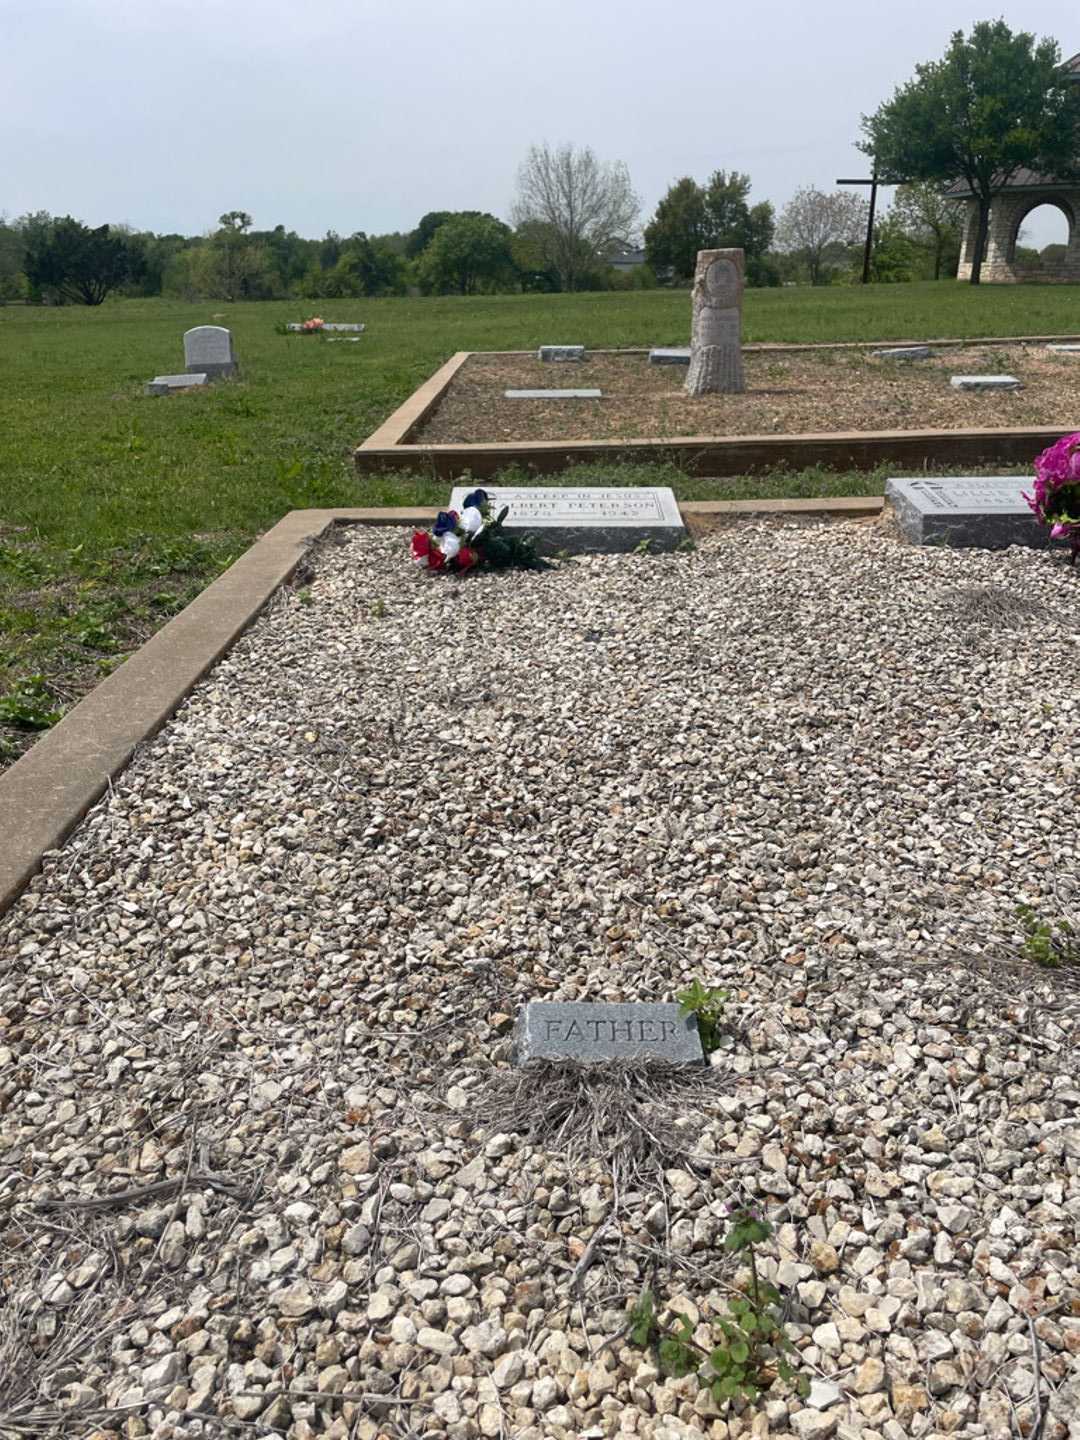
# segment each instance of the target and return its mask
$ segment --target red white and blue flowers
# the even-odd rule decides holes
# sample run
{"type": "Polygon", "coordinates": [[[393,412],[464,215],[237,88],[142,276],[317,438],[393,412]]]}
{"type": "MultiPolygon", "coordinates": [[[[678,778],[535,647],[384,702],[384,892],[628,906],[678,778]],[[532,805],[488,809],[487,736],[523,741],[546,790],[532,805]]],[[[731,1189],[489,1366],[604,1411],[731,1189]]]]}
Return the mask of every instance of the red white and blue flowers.
{"type": "Polygon", "coordinates": [[[1074,563],[1080,550],[1080,433],[1073,433],[1061,439],[1037,456],[1034,463],[1036,478],[1032,494],[1023,497],[1041,522],[1050,526],[1053,539],[1069,539],[1071,547],[1071,559],[1074,563]]]}
{"type": "Polygon", "coordinates": [[[478,488],[465,496],[461,509],[440,511],[431,531],[415,531],[411,540],[411,555],[416,564],[426,570],[462,573],[483,565],[501,569],[513,564],[532,568],[536,563],[534,543],[529,537],[507,534],[502,528],[509,508],[504,506],[497,516],[487,491],[478,488]]]}

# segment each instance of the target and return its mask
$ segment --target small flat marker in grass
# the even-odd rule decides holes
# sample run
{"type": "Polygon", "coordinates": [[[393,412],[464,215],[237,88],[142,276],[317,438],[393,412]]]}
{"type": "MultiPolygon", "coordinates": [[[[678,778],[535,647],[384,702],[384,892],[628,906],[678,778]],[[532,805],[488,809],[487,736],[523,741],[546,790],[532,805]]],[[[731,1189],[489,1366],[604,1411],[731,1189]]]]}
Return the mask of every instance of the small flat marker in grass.
{"type": "Polygon", "coordinates": [[[872,352],[872,358],[897,361],[913,361],[931,358],[932,350],[930,346],[919,345],[915,346],[893,347],[879,349],[872,352]]]}
{"type": "Polygon", "coordinates": [[[162,396],[193,388],[203,387],[208,384],[208,374],[200,372],[159,376],[145,384],[144,393],[148,396],[162,396]]]}

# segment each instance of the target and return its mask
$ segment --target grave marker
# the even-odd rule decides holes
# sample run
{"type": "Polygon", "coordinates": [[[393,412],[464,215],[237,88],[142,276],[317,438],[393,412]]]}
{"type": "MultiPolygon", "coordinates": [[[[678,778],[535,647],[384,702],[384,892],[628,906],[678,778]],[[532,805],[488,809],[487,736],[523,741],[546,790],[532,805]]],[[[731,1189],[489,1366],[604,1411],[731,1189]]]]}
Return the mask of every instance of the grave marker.
{"type": "Polygon", "coordinates": [[[1015,376],[1004,374],[993,375],[956,375],[951,377],[950,383],[953,388],[964,390],[1013,390],[1021,388],[1021,382],[1015,376]]]}
{"type": "Polygon", "coordinates": [[[193,388],[207,385],[209,379],[205,373],[186,373],[173,375],[158,376],[145,384],[144,393],[148,396],[162,396],[193,388]]]}
{"type": "Polygon", "coordinates": [[[504,398],[511,399],[598,399],[602,397],[602,391],[598,389],[506,389],[504,393],[504,398]]]}
{"type": "Polygon", "coordinates": [[[211,379],[234,375],[238,367],[233,349],[231,332],[223,326],[200,326],[187,331],[184,336],[185,366],[188,373],[203,373],[211,379]]]}
{"type": "Polygon", "coordinates": [[[911,361],[929,359],[933,353],[931,347],[922,345],[912,346],[894,347],[879,349],[872,352],[872,358],[899,361],[911,361]]]}
{"type": "Polygon", "coordinates": [[[1034,479],[1029,476],[937,478],[898,478],[887,481],[886,497],[892,504],[904,536],[918,544],[999,549],[1015,544],[1041,549],[1051,544],[1048,528],[1040,523],[1020,494],[1031,489],[1034,479]]]}
{"type": "Polygon", "coordinates": [[[1067,354],[1071,355],[1080,354],[1080,344],[1074,343],[1058,343],[1046,345],[1047,350],[1056,353],[1067,354]]]}
{"type": "Polygon", "coordinates": [[[676,347],[672,348],[657,348],[650,350],[647,363],[658,365],[689,365],[691,357],[691,348],[676,347]]]}
{"type": "Polygon", "coordinates": [[[543,362],[561,362],[584,361],[586,357],[585,345],[540,345],[538,352],[538,359],[543,362]]]}
{"type": "Polygon", "coordinates": [[[744,251],[739,248],[702,250],[698,252],[692,291],[692,319],[691,358],[685,385],[687,394],[740,393],[746,391],[741,348],[741,330],[743,295],[744,251]]]}
{"type": "Polygon", "coordinates": [[[515,1062],[520,1065],[536,1059],[570,1059],[584,1061],[634,1060],[661,1060],[673,1063],[704,1063],[704,1058],[695,1015],[682,1016],[677,1003],[587,1003],[529,1002],[519,1013],[515,1030],[515,1062]]]}
{"type": "MultiPolygon", "coordinates": [[[[496,487],[487,490],[494,512],[510,507],[505,524],[508,531],[525,531],[536,537],[538,553],[611,553],[631,551],[646,539],[656,551],[674,550],[686,537],[686,531],[671,487],[631,488],[573,487],[496,487]]],[[[450,507],[459,511],[472,486],[454,486],[450,501],[450,507]]]]}

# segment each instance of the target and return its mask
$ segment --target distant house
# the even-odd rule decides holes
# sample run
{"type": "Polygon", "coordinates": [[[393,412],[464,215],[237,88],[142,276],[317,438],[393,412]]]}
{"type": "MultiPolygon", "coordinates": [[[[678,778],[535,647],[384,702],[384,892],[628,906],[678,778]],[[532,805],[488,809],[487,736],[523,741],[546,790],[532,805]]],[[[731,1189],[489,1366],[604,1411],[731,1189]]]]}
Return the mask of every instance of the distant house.
{"type": "Polygon", "coordinates": [[[635,248],[624,244],[620,244],[608,254],[608,263],[618,271],[629,271],[646,264],[646,251],[642,248],[635,248]]]}

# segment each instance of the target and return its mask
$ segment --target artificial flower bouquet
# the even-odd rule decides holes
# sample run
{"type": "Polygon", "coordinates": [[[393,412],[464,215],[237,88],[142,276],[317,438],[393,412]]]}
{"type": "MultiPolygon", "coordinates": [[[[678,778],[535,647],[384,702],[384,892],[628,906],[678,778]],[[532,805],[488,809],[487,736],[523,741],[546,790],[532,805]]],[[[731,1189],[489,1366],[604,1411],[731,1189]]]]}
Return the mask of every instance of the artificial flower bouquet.
{"type": "Polygon", "coordinates": [[[1080,549],[1080,432],[1064,437],[1037,456],[1034,463],[1036,478],[1032,494],[1023,496],[1039,520],[1051,527],[1050,534],[1053,539],[1069,539],[1071,547],[1071,562],[1075,562],[1080,549]]]}
{"type": "Polygon", "coordinates": [[[535,541],[532,537],[506,533],[504,526],[509,507],[505,506],[496,515],[486,490],[477,489],[466,495],[461,511],[449,510],[439,512],[432,531],[415,531],[411,541],[411,555],[417,565],[430,571],[462,573],[481,566],[500,569],[509,567],[538,568],[535,541]]]}
{"type": "Polygon", "coordinates": [[[313,317],[301,323],[301,328],[303,333],[316,333],[322,330],[325,322],[321,317],[313,317]]]}

